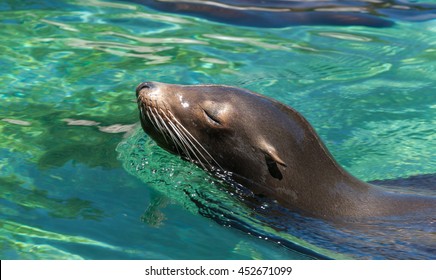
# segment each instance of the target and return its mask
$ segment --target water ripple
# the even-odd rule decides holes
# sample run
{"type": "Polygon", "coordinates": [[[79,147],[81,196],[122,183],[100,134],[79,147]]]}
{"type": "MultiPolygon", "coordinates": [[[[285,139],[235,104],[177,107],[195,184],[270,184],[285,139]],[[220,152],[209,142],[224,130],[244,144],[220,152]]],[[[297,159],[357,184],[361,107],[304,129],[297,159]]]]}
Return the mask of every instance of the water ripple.
{"type": "MultiPolygon", "coordinates": [[[[159,13],[142,5],[109,1],[47,1],[30,4],[25,1],[3,1],[0,5],[0,84],[0,187],[2,220],[47,232],[41,236],[53,234],[82,237],[108,245],[117,244],[125,254],[109,249],[100,254],[101,246],[86,245],[89,250],[80,252],[80,243],[68,242],[33,235],[28,241],[25,235],[2,230],[0,240],[8,249],[5,257],[36,258],[99,258],[106,256],[113,258],[189,258],[194,253],[180,248],[196,242],[196,257],[207,256],[204,247],[213,248],[222,258],[271,256],[275,258],[304,257],[281,249],[273,244],[285,240],[330,257],[364,256],[358,250],[345,252],[324,244],[342,244],[342,237],[350,244],[359,243],[347,233],[310,235],[307,230],[314,226],[330,229],[331,225],[312,223],[294,215],[291,229],[278,220],[274,225],[278,230],[291,230],[283,235],[271,225],[271,221],[260,208],[254,211],[241,202],[240,195],[202,172],[162,151],[152,143],[127,136],[138,118],[133,89],[140,81],[149,80],[187,84],[220,83],[240,86],[262,93],[295,107],[309,119],[340,163],[358,177],[365,180],[395,178],[424,173],[436,173],[434,127],[436,103],[434,97],[436,74],[436,21],[410,22],[398,20],[413,13],[395,15],[396,23],[392,28],[370,28],[359,26],[300,25],[283,28],[255,28],[218,23],[186,15],[159,13]],[[218,226],[198,216],[199,212],[227,226],[238,227],[254,235],[256,240],[218,226]],[[124,139],[133,146],[118,148],[126,157],[121,161],[134,176],[126,174],[117,158],[116,145],[124,139]],[[166,204],[149,197],[155,191],[164,193],[174,204],[166,204]],[[141,213],[147,223],[159,225],[159,218],[165,217],[162,228],[155,228],[140,222],[141,213]],[[190,232],[179,223],[191,220],[190,232]],[[144,211],[151,199],[157,208],[144,211]],[[151,189],[135,178],[144,176],[151,189]],[[133,236],[122,245],[115,238],[124,241],[127,234],[133,236]],[[245,255],[233,254],[240,251],[256,253],[245,255]],[[119,228],[130,229],[129,233],[119,233],[119,228]],[[185,205],[189,212],[185,212],[176,205],[185,205]],[[183,236],[184,240],[174,239],[174,235],[183,236]],[[63,244],[71,250],[65,250],[58,244],[63,244]]],[[[289,4],[320,9],[319,2],[289,2],[289,4]]],[[[281,6],[284,1],[270,2],[281,6]]],[[[272,8],[260,1],[263,8],[272,8]]]]}

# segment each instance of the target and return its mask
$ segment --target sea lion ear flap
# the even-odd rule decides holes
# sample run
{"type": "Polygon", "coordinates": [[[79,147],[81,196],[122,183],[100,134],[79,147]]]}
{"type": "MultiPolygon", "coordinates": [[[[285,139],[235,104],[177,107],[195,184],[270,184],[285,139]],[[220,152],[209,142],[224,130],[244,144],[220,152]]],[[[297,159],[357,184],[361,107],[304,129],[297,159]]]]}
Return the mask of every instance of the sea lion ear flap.
{"type": "Polygon", "coordinates": [[[287,165],[280,157],[278,153],[275,148],[263,141],[261,148],[262,152],[264,153],[266,157],[272,161],[285,167],[287,167],[287,165]]]}

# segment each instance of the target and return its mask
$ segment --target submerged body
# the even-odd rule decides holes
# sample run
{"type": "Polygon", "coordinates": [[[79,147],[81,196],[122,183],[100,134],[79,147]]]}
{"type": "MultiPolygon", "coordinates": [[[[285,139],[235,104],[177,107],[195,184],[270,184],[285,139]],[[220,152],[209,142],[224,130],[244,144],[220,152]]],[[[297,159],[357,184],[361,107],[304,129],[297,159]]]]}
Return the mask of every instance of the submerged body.
{"type": "Polygon", "coordinates": [[[429,218],[436,212],[436,199],[432,197],[391,193],[379,187],[362,182],[348,173],[336,162],[312,127],[304,117],[293,109],[281,103],[250,91],[230,86],[211,85],[186,86],[151,82],[145,82],[136,87],[142,128],[161,146],[172,153],[176,153],[229,182],[235,182],[247,188],[257,197],[266,197],[289,209],[303,214],[328,220],[354,220],[360,218],[422,214],[429,218]]]}
{"type": "Polygon", "coordinates": [[[325,25],[348,26],[388,27],[393,25],[395,20],[416,21],[430,20],[435,18],[436,5],[429,3],[421,3],[413,1],[390,0],[386,1],[373,1],[369,0],[349,1],[345,0],[337,1],[299,1],[221,0],[208,1],[190,0],[179,1],[165,0],[125,0],[146,5],[152,8],[165,12],[187,14],[229,24],[271,28],[283,27],[297,25],[325,25]]]}

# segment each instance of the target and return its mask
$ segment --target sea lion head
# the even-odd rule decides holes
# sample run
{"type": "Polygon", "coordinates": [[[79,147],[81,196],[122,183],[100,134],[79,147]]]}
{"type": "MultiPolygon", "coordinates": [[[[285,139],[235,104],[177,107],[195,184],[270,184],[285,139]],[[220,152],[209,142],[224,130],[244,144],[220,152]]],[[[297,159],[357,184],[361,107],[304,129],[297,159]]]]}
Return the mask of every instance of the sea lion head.
{"type": "Polygon", "coordinates": [[[294,142],[301,142],[304,137],[304,130],[298,122],[280,115],[287,115],[289,108],[280,103],[244,89],[229,86],[217,85],[178,85],[153,82],[146,82],[139,84],[136,90],[141,123],[144,130],[149,135],[163,148],[193,162],[207,170],[222,170],[249,180],[259,182],[265,182],[268,176],[272,176],[280,180],[282,175],[278,167],[285,168],[288,164],[282,157],[284,147],[283,137],[287,137],[285,143],[294,142]]]}

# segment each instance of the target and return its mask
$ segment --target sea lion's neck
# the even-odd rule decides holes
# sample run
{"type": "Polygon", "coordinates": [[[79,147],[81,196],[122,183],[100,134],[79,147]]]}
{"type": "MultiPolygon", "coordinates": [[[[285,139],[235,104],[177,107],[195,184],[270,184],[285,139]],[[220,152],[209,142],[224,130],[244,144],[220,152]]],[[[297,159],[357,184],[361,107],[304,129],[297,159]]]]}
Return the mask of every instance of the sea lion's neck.
{"type": "Polygon", "coordinates": [[[323,218],[329,220],[337,220],[339,219],[352,220],[371,217],[378,217],[396,215],[408,213],[413,209],[417,211],[434,208],[435,200],[413,195],[409,195],[390,192],[382,187],[369,184],[360,180],[349,173],[342,167],[336,161],[323,145],[320,141],[318,147],[324,151],[314,149],[313,153],[306,153],[304,157],[308,160],[300,161],[301,165],[296,170],[291,172],[290,176],[294,176],[295,180],[288,180],[289,184],[287,188],[275,188],[280,193],[274,196],[279,198],[279,203],[289,208],[293,208],[310,215],[323,218]]]}
{"type": "Polygon", "coordinates": [[[358,179],[351,175],[338,164],[329,154],[319,151],[312,156],[308,156],[304,166],[300,166],[293,173],[295,180],[291,180],[292,187],[287,189],[290,193],[291,203],[295,203],[296,207],[308,211],[317,216],[330,217],[348,215],[355,215],[364,210],[359,202],[359,199],[369,202],[373,189],[370,185],[358,179]],[[324,202],[329,200],[329,204],[324,202]],[[355,211],[350,211],[350,209],[355,209],[355,211]]]}
{"type": "Polygon", "coordinates": [[[373,201],[379,197],[380,190],[356,178],[346,171],[333,157],[309,123],[300,115],[301,119],[298,121],[302,123],[305,130],[305,138],[299,143],[292,143],[292,149],[288,149],[288,154],[284,157],[293,159],[286,168],[282,168],[283,172],[283,182],[270,180],[275,187],[274,189],[277,193],[273,196],[279,198],[279,202],[289,208],[304,209],[304,211],[315,216],[328,217],[349,216],[353,217],[358,216],[362,216],[366,213],[371,213],[373,201]]]}

